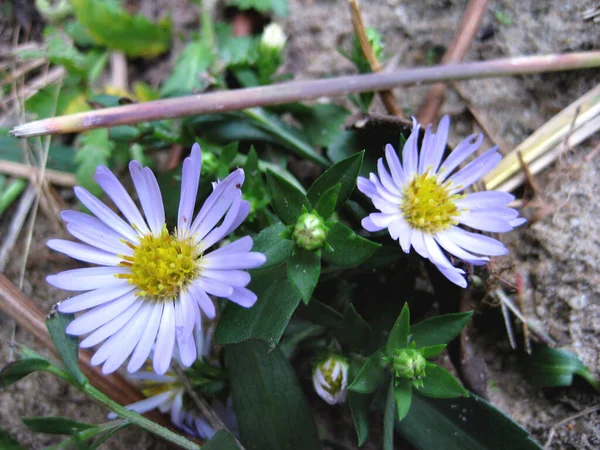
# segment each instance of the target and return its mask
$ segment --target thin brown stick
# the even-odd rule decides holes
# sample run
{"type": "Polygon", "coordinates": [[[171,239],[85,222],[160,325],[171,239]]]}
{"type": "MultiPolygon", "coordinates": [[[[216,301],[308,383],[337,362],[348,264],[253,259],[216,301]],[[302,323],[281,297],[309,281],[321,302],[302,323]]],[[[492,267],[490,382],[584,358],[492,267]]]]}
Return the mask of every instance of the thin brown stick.
{"type": "MultiPolygon", "coordinates": [[[[33,181],[38,180],[41,174],[41,170],[39,168],[26,164],[10,161],[6,161],[0,160],[0,173],[2,173],[16,177],[23,178],[27,178],[33,181]]],[[[44,179],[55,185],[65,187],[73,187],[76,183],[75,175],[67,172],[63,172],[50,169],[45,169],[44,174],[44,179]]]]}
{"type": "MultiPolygon", "coordinates": [[[[47,348],[56,354],[56,349],[45,326],[45,315],[33,300],[18,289],[4,274],[0,273],[0,309],[15,320],[17,324],[33,335],[37,339],[47,348]]],[[[124,378],[117,374],[104,375],[99,367],[90,364],[92,354],[86,350],[79,350],[79,357],[80,367],[92,385],[114,400],[123,405],[131,404],[144,398],[141,394],[130,385],[124,378]]],[[[171,427],[168,421],[160,414],[154,412],[146,414],[150,418],[163,426],[171,427]]]]}
{"type": "MultiPolygon", "coordinates": [[[[372,71],[376,73],[381,71],[382,67],[374,52],[366,34],[365,28],[359,6],[358,0],[349,0],[352,24],[355,32],[362,52],[369,63],[372,71]]],[[[385,90],[378,93],[388,113],[398,117],[405,118],[404,114],[396,104],[396,100],[392,91],[390,90],[385,90]]]]}
{"type": "MultiPolygon", "coordinates": [[[[464,58],[473,41],[481,23],[487,6],[488,0],[470,0],[456,34],[451,44],[442,58],[441,64],[449,64],[461,62],[464,58]]],[[[442,83],[436,83],[430,89],[425,99],[417,114],[419,122],[426,125],[434,121],[440,108],[445,100],[446,85],[442,83]]]]}
{"type": "Polygon", "coordinates": [[[27,137],[51,134],[73,133],[98,128],[136,124],[141,122],[159,120],[200,114],[240,110],[254,107],[289,103],[316,99],[322,97],[345,96],[353,93],[368,92],[377,92],[396,87],[445,81],[570,70],[596,67],[600,66],[600,51],[585,52],[510,58],[486,61],[408,69],[394,72],[384,72],[305,81],[297,81],[265,86],[207,93],[109,108],[32,122],[12,128],[11,134],[18,137],[27,137]]]}

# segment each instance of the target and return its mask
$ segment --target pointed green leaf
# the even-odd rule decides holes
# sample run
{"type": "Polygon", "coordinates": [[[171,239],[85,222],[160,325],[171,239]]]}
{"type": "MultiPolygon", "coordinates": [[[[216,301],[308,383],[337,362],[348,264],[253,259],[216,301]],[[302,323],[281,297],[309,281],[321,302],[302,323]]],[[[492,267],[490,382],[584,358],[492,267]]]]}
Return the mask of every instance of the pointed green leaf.
{"type": "Polygon", "coordinates": [[[308,303],[317,284],[320,274],[321,266],[320,251],[310,251],[302,249],[298,247],[294,247],[292,254],[287,265],[287,276],[291,283],[299,292],[303,301],[308,303]]]}
{"type": "Polygon", "coordinates": [[[207,84],[207,77],[203,76],[208,71],[214,60],[214,54],[210,45],[204,42],[192,42],[187,44],[183,50],[179,55],[171,74],[162,87],[161,92],[161,97],[169,97],[199,92],[206,88],[207,84]]]}
{"type": "Polygon", "coordinates": [[[359,171],[363,160],[364,151],[352,155],[334,165],[324,172],[313,184],[307,193],[307,197],[311,204],[316,204],[319,198],[329,189],[336,184],[341,184],[340,192],[336,203],[335,210],[337,210],[348,198],[354,189],[359,171]]]}
{"type": "Polygon", "coordinates": [[[419,348],[420,353],[421,353],[424,358],[428,359],[436,357],[446,348],[446,344],[440,344],[438,345],[419,348]]]}
{"type": "Polygon", "coordinates": [[[427,319],[416,324],[411,327],[412,342],[415,342],[417,348],[442,344],[446,344],[455,338],[462,330],[472,316],[472,311],[467,312],[448,314],[434,317],[427,319]]]}
{"type": "Polygon", "coordinates": [[[328,147],[331,142],[336,138],[339,133],[343,131],[345,121],[349,114],[349,111],[343,107],[332,103],[318,103],[311,105],[306,105],[301,103],[285,104],[281,107],[283,110],[291,113],[295,119],[301,123],[303,131],[314,146],[321,147],[328,147]]]}
{"type": "Polygon", "coordinates": [[[207,443],[202,446],[202,450],[240,450],[241,448],[237,442],[235,438],[229,431],[225,430],[219,430],[207,443]]]}
{"type": "Polygon", "coordinates": [[[294,370],[288,361],[277,348],[269,352],[268,346],[261,342],[252,340],[225,347],[225,365],[230,378],[231,388],[241,440],[246,448],[265,450],[304,450],[309,449],[319,450],[321,446],[313,419],[310,413],[294,370]]]}
{"type": "Polygon", "coordinates": [[[389,357],[393,356],[394,350],[399,349],[406,348],[408,344],[408,338],[410,331],[410,314],[408,304],[405,303],[399,316],[391,330],[385,346],[385,354],[389,357]]]}
{"type": "Polygon", "coordinates": [[[468,396],[468,393],[456,378],[452,374],[442,367],[431,363],[427,363],[425,371],[425,376],[422,378],[423,382],[423,386],[417,388],[418,392],[423,395],[436,398],[452,398],[461,396],[468,396]]]}
{"type": "MultiPolygon", "coordinates": [[[[541,450],[540,446],[530,438],[527,432],[508,417],[481,398],[471,394],[470,397],[462,397],[451,399],[433,399],[414,394],[410,411],[403,421],[396,423],[396,428],[408,442],[417,448],[424,450],[534,450],[541,450]]],[[[379,406],[383,411],[383,403],[379,406]]]]}
{"type": "Polygon", "coordinates": [[[354,425],[357,433],[358,443],[358,447],[362,446],[368,437],[369,433],[369,411],[372,401],[372,395],[359,393],[350,391],[348,394],[348,400],[354,425]]]}
{"type": "Polygon", "coordinates": [[[97,426],[83,423],[64,417],[22,417],[21,420],[25,425],[35,432],[50,434],[71,435],[93,428],[97,428],[97,426]]]}
{"type": "Polygon", "coordinates": [[[523,363],[526,376],[531,383],[541,387],[552,387],[569,386],[572,384],[574,375],[579,375],[586,379],[596,390],[600,391],[600,381],[595,379],[591,372],[579,359],[575,354],[564,350],[553,348],[543,345],[535,345],[532,350],[532,354],[523,358],[523,363]]]}
{"type": "Polygon", "coordinates": [[[154,57],[169,50],[171,42],[171,20],[167,15],[157,23],[152,22],[142,15],[131,16],[116,0],[106,0],[99,2],[95,0],[71,0],[70,2],[73,7],[76,17],[96,43],[107,46],[112,49],[124,51],[130,57],[154,57]]]}
{"type": "Polygon", "coordinates": [[[252,276],[252,280],[248,288],[257,295],[258,301],[250,308],[244,308],[236,304],[229,302],[222,315],[215,331],[215,342],[220,345],[236,343],[254,338],[265,340],[271,348],[275,347],[279,341],[292,315],[300,301],[300,296],[285,277],[284,267],[277,267],[252,276]]]}
{"type": "Polygon", "coordinates": [[[377,351],[367,359],[354,380],[351,384],[348,389],[355,392],[366,394],[375,392],[380,387],[384,380],[386,375],[383,360],[384,355],[381,351],[377,351]]]}
{"type": "Polygon", "coordinates": [[[272,201],[273,209],[285,225],[295,225],[297,219],[300,215],[302,211],[302,205],[310,209],[310,204],[307,198],[303,193],[290,183],[277,174],[271,171],[267,171],[267,184],[272,201]]]}
{"type": "Polygon", "coordinates": [[[268,260],[260,268],[261,271],[277,266],[287,261],[291,255],[293,247],[293,241],[280,237],[284,234],[289,231],[283,223],[279,222],[268,227],[262,230],[258,235],[253,238],[253,251],[264,253],[268,260]]]}
{"type": "Polygon", "coordinates": [[[343,267],[354,267],[359,265],[371,257],[380,246],[380,244],[373,242],[359,236],[352,230],[339,222],[335,222],[328,232],[326,239],[326,245],[323,249],[323,259],[328,262],[343,267]]]}
{"type": "Polygon", "coordinates": [[[78,338],[67,335],[65,331],[66,327],[74,318],[74,314],[61,314],[54,307],[46,318],[46,326],[56,348],[67,371],[78,385],[82,386],[86,384],[87,380],[83,373],[80,369],[78,363],[78,338]]]}
{"type": "Polygon", "coordinates": [[[342,315],[337,311],[328,305],[313,298],[311,302],[307,305],[301,303],[297,312],[300,317],[313,323],[322,325],[329,328],[335,328],[342,319],[342,315]]]}
{"type": "Polygon", "coordinates": [[[389,382],[389,387],[387,391],[384,413],[383,428],[383,450],[394,450],[394,428],[396,404],[394,382],[393,377],[389,382]]]}
{"type": "Polygon", "coordinates": [[[371,341],[371,330],[368,324],[357,312],[352,304],[347,309],[342,319],[336,329],[336,337],[345,352],[361,352],[366,350],[371,341]]]}
{"type": "Polygon", "coordinates": [[[329,218],[333,213],[335,209],[336,203],[340,192],[341,184],[338,183],[325,191],[319,198],[316,203],[315,208],[316,212],[324,219],[329,218]]]}
{"type": "Polygon", "coordinates": [[[45,359],[29,358],[15,361],[8,364],[0,371],[0,387],[6,387],[16,382],[30,374],[39,371],[45,371],[51,367],[51,363],[45,359]]]}
{"type": "Polygon", "coordinates": [[[394,394],[398,411],[398,420],[400,421],[404,419],[409,412],[412,400],[412,383],[407,380],[399,380],[394,387],[394,394]]]}

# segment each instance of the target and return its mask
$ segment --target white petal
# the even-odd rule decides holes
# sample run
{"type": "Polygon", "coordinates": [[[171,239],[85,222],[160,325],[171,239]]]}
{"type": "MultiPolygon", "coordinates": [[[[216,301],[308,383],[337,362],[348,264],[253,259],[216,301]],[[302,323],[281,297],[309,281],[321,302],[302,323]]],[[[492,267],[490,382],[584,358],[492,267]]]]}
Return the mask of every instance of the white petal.
{"type": "Polygon", "coordinates": [[[473,134],[462,141],[452,152],[440,167],[438,181],[441,182],[448,178],[451,174],[453,170],[457,167],[479,148],[484,139],[482,134],[475,135],[473,134]]]}
{"type": "Polygon", "coordinates": [[[96,307],[73,320],[66,328],[66,333],[73,335],[79,335],[86,334],[112,320],[132,305],[136,301],[141,301],[135,296],[135,292],[130,292],[117,299],[103,305],[96,307]]]}
{"type": "Polygon", "coordinates": [[[201,277],[193,282],[204,291],[209,294],[219,297],[226,297],[232,294],[234,288],[218,281],[202,277],[201,277]]]}
{"type": "Polygon", "coordinates": [[[244,271],[240,270],[217,270],[205,269],[201,272],[203,277],[212,279],[233,287],[245,287],[251,280],[250,274],[244,271]]]}
{"type": "Polygon", "coordinates": [[[468,226],[474,229],[489,232],[505,232],[512,231],[513,228],[506,220],[491,216],[482,216],[465,213],[455,219],[460,223],[468,226]]]}
{"type": "Polygon", "coordinates": [[[377,164],[377,168],[379,177],[381,182],[386,189],[391,193],[397,195],[401,195],[401,191],[394,181],[392,177],[388,172],[383,162],[383,158],[379,158],[377,164]]]}
{"type": "Polygon", "coordinates": [[[52,239],[47,242],[47,246],[54,250],[62,253],[75,259],[89,263],[107,266],[118,266],[122,259],[117,255],[100,250],[87,245],[60,239],[52,239]]]}
{"type": "Polygon", "coordinates": [[[153,369],[159,374],[164,374],[169,368],[172,358],[175,341],[175,315],[173,302],[169,302],[164,303],[163,314],[161,320],[159,329],[156,340],[156,345],[153,358],[153,369]]]}
{"type": "Polygon", "coordinates": [[[450,229],[438,234],[438,236],[443,234],[450,240],[454,242],[461,247],[470,252],[483,255],[496,256],[504,255],[508,253],[508,249],[499,241],[490,237],[466,231],[453,225],[450,229]]]}
{"type": "Polygon", "coordinates": [[[184,159],[182,171],[181,194],[178,213],[178,230],[189,230],[193,218],[193,214],[199,185],[202,159],[200,146],[196,143],[192,147],[190,156],[184,159]]]}
{"type": "Polygon", "coordinates": [[[92,290],[104,287],[129,284],[127,280],[115,276],[116,274],[129,273],[129,268],[123,267],[93,267],[86,268],[67,270],[54,275],[47,276],[46,281],[53,286],[61,289],[73,291],[81,291],[92,290]]]}
{"type": "Polygon", "coordinates": [[[242,200],[242,194],[240,189],[234,192],[232,203],[224,218],[223,222],[217,227],[213,229],[203,238],[200,241],[196,241],[200,253],[203,253],[209,248],[228,234],[229,229],[237,217],[239,212],[242,200]]]}
{"type": "Polygon", "coordinates": [[[402,235],[407,233],[409,230],[409,226],[403,219],[399,219],[394,221],[389,225],[388,229],[391,236],[393,240],[401,239],[402,235]]]}
{"type": "Polygon", "coordinates": [[[251,291],[245,288],[241,288],[235,287],[231,295],[225,297],[243,307],[248,308],[254,305],[257,300],[257,296],[251,291]]]}
{"type": "Polygon", "coordinates": [[[461,191],[467,188],[481,178],[496,166],[503,157],[497,152],[497,147],[496,147],[489,150],[457,172],[448,179],[452,182],[451,187],[450,194],[453,194],[461,191]]]}
{"type": "Polygon", "coordinates": [[[463,260],[473,264],[482,264],[489,261],[489,257],[481,257],[468,252],[460,247],[455,243],[451,240],[446,237],[448,236],[443,234],[439,234],[435,236],[436,241],[447,251],[453,255],[463,260]]]}
{"type": "Polygon", "coordinates": [[[419,125],[416,119],[413,117],[413,127],[410,135],[403,148],[402,157],[402,161],[406,177],[409,181],[417,173],[418,165],[418,151],[417,149],[419,133],[419,125]]]}
{"type": "Polygon", "coordinates": [[[438,244],[432,236],[428,234],[424,234],[424,242],[427,252],[429,256],[429,260],[437,266],[449,267],[453,267],[449,260],[444,254],[440,248],[438,244]]]}
{"type": "Polygon", "coordinates": [[[376,193],[376,188],[374,184],[369,180],[366,178],[362,177],[358,177],[357,180],[357,187],[359,191],[365,195],[370,198],[376,193]]]}
{"type": "Polygon", "coordinates": [[[103,166],[99,166],[96,170],[94,178],[101,187],[126,218],[132,226],[144,235],[150,234],[150,231],[139,210],[126,190],[111,171],[107,168],[103,166]]]}
{"type": "Polygon", "coordinates": [[[83,242],[101,250],[107,250],[117,255],[122,255],[133,256],[133,250],[122,241],[123,238],[111,229],[107,227],[97,219],[91,217],[89,218],[98,221],[93,225],[91,224],[85,225],[74,223],[69,223],[66,227],[71,235],[83,242]]]}
{"type": "Polygon", "coordinates": [[[173,400],[173,403],[171,407],[171,421],[176,425],[181,427],[182,423],[183,416],[182,412],[183,402],[183,395],[182,393],[175,396],[173,400]]]}
{"type": "Polygon", "coordinates": [[[156,339],[163,312],[163,303],[157,303],[153,305],[151,313],[148,320],[147,326],[142,335],[136,347],[128,364],[127,369],[130,372],[135,372],[145,363],[152,349],[154,343],[156,339]]]}
{"type": "Polygon", "coordinates": [[[409,225],[404,232],[399,233],[399,241],[400,245],[404,252],[408,254],[410,252],[413,230],[409,225]]]}
{"type": "Polygon", "coordinates": [[[383,226],[383,227],[376,226],[368,215],[367,217],[363,218],[361,222],[362,227],[366,230],[370,232],[377,232],[387,227],[383,226]]]}
{"type": "Polygon", "coordinates": [[[98,328],[81,341],[80,346],[82,348],[86,348],[93,347],[116,333],[124,327],[138,311],[142,305],[143,302],[139,301],[134,303],[126,310],[107,323],[98,328]]]}
{"type": "Polygon", "coordinates": [[[465,278],[463,277],[464,271],[451,266],[450,267],[440,266],[436,266],[445,277],[452,282],[457,285],[463,288],[467,288],[467,283],[465,278]]]}
{"type": "Polygon", "coordinates": [[[397,186],[402,186],[406,184],[407,180],[406,176],[399,159],[397,154],[393,146],[388,143],[385,148],[385,154],[387,163],[390,168],[391,174],[397,186]]]}
{"type": "Polygon", "coordinates": [[[424,258],[429,259],[429,255],[426,248],[424,240],[424,233],[419,230],[413,230],[411,238],[411,243],[417,253],[424,258]]]}
{"type": "Polygon", "coordinates": [[[72,297],[60,302],[58,309],[61,313],[72,313],[82,311],[111,301],[134,290],[136,287],[127,282],[116,285],[111,285],[107,287],[97,289],[72,297]]]}
{"type": "Polygon", "coordinates": [[[172,391],[167,391],[156,395],[134,403],[126,406],[127,409],[143,414],[149,411],[154,409],[163,403],[169,400],[172,394],[172,391]]]}
{"type": "Polygon", "coordinates": [[[210,319],[214,319],[216,315],[216,311],[214,303],[208,296],[206,292],[196,283],[193,283],[189,285],[190,294],[194,299],[207,317],[210,319]]]}
{"type": "Polygon", "coordinates": [[[500,206],[504,206],[514,200],[514,196],[508,193],[497,191],[485,191],[481,192],[469,193],[466,197],[455,201],[456,206],[460,209],[476,209],[500,206]]]}
{"type": "Polygon", "coordinates": [[[203,257],[200,263],[201,267],[208,269],[240,269],[245,270],[259,267],[265,263],[266,259],[265,255],[257,252],[239,253],[216,254],[216,252],[211,252],[203,257]]]}
{"type": "Polygon", "coordinates": [[[391,214],[379,213],[370,213],[369,217],[374,225],[378,227],[386,228],[393,222],[401,218],[400,212],[396,212],[391,214]]]}
{"type": "Polygon", "coordinates": [[[237,240],[221,247],[212,251],[210,254],[215,256],[218,255],[249,252],[252,248],[253,244],[252,238],[249,236],[245,236],[237,240]]]}
{"type": "Polygon", "coordinates": [[[184,367],[190,367],[194,362],[197,358],[197,352],[195,343],[195,339],[191,335],[186,338],[186,337],[182,335],[177,337],[177,341],[179,352],[181,362],[184,367]]]}

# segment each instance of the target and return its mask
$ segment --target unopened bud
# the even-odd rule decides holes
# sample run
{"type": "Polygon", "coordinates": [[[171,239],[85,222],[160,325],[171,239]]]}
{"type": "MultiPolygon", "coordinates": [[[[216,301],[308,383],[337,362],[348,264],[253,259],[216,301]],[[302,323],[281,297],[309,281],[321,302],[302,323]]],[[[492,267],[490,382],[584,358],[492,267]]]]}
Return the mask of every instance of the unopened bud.
{"type": "Polygon", "coordinates": [[[279,52],[282,50],[285,45],[287,38],[283,31],[282,27],[275,23],[271,23],[265,27],[261,39],[260,45],[269,48],[276,50],[279,52]]]}
{"type": "Polygon", "coordinates": [[[347,394],[348,376],[348,370],[349,366],[347,360],[342,356],[336,355],[332,355],[317,365],[313,373],[313,384],[316,391],[321,398],[331,405],[344,402],[347,394]]]}
{"type": "Polygon", "coordinates": [[[412,349],[400,349],[395,352],[391,362],[393,371],[396,377],[411,380],[416,380],[425,376],[426,360],[418,350],[412,349]]]}
{"type": "Polygon", "coordinates": [[[315,213],[303,213],[298,219],[294,228],[293,234],[293,238],[299,247],[311,251],[319,249],[324,245],[328,230],[326,225],[324,219],[315,213]]]}

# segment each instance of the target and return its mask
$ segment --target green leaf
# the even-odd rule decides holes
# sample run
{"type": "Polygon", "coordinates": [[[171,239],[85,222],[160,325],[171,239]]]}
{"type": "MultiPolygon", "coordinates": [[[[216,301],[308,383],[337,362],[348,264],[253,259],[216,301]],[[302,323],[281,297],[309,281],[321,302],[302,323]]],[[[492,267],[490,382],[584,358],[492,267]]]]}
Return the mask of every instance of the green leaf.
{"type": "Polygon", "coordinates": [[[326,244],[322,250],[323,259],[328,262],[343,267],[354,267],[359,265],[371,257],[380,246],[380,244],[373,242],[359,236],[351,229],[339,222],[335,222],[328,232],[326,239],[326,244]]]}
{"type": "Polygon", "coordinates": [[[162,97],[167,97],[187,94],[202,91],[207,85],[205,74],[214,62],[214,56],[211,46],[204,42],[192,42],[186,45],[186,46],[178,57],[177,61],[171,75],[165,82],[160,92],[162,97]]]}
{"type": "Polygon", "coordinates": [[[423,386],[417,388],[418,392],[423,395],[436,398],[452,398],[460,396],[468,396],[468,393],[456,378],[452,374],[442,367],[431,363],[427,363],[425,371],[425,376],[422,378],[423,386]]]}
{"type": "Polygon", "coordinates": [[[33,431],[36,432],[49,434],[72,435],[82,431],[98,427],[95,425],[91,425],[83,423],[70,419],[62,417],[49,417],[22,417],[21,419],[23,423],[33,431]]]}
{"type": "Polygon", "coordinates": [[[35,358],[26,358],[28,359],[23,359],[12,362],[3,367],[0,373],[0,384],[2,387],[6,387],[20,380],[28,375],[37,371],[45,371],[53,365],[48,360],[35,358]]]}
{"type": "Polygon", "coordinates": [[[339,195],[336,204],[335,211],[348,199],[354,188],[364,155],[364,151],[355,154],[337,163],[324,172],[313,184],[306,194],[311,204],[316,204],[318,200],[328,189],[337,184],[341,184],[339,195]]]}
{"type": "Polygon", "coordinates": [[[165,52],[170,48],[171,40],[171,21],[169,17],[165,17],[155,24],[140,14],[133,16],[120,6],[119,1],[111,0],[98,1],[94,0],[70,0],[77,18],[85,28],[88,33],[97,43],[115,50],[121,50],[131,57],[140,57],[149,58],[157,56],[165,52]]]}
{"type": "Polygon", "coordinates": [[[102,191],[95,181],[93,177],[99,165],[108,165],[110,156],[114,147],[114,143],[109,140],[108,129],[104,128],[83,132],[78,136],[77,141],[79,148],[75,156],[75,161],[77,164],[76,178],[79,185],[85,188],[95,195],[100,195],[102,191]]]}
{"type": "Polygon", "coordinates": [[[328,305],[313,298],[309,305],[301,304],[298,309],[299,316],[314,323],[322,325],[329,328],[336,328],[343,316],[339,312],[328,305]]]}
{"type": "Polygon", "coordinates": [[[302,206],[310,209],[310,203],[304,194],[296,187],[280,176],[271,171],[267,171],[267,184],[270,196],[272,200],[272,205],[275,212],[285,225],[295,225],[296,221],[302,212],[302,206]]]}
{"type": "Polygon", "coordinates": [[[287,327],[284,337],[279,344],[279,348],[286,358],[290,358],[293,354],[299,344],[306,339],[311,338],[323,333],[325,330],[325,326],[310,324],[310,322],[305,322],[306,326],[307,327],[291,334],[290,329],[291,325],[287,327]]]}
{"type": "Polygon", "coordinates": [[[507,450],[541,450],[540,446],[530,438],[527,432],[508,417],[481,398],[471,394],[470,397],[463,397],[452,399],[435,399],[414,395],[410,411],[403,421],[396,423],[396,429],[414,446],[422,450],[507,450]]]}
{"type": "Polygon", "coordinates": [[[403,420],[409,412],[412,400],[412,383],[407,380],[399,380],[394,387],[394,395],[398,411],[398,420],[403,420]]]}
{"type": "Polygon", "coordinates": [[[235,438],[229,431],[225,430],[220,430],[207,442],[202,446],[202,450],[240,450],[241,448],[238,444],[235,438]]]}
{"type": "Polygon", "coordinates": [[[351,384],[348,389],[355,392],[366,394],[375,392],[380,386],[384,380],[385,376],[385,369],[383,363],[383,359],[384,355],[381,351],[377,351],[368,358],[351,384]]]}
{"type": "Polygon", "coordinates": [[[532,354],[523,358],[523,363],[526,376],[531,383],[541,387],[552,387],[569,386],[572,384],[574,375],[579,375],[586,379],[597,391],[600,391],[600,381],[595,379],[592,373],[579,359],[575,354],[561,349],[557,349],[542,345],[535,345],[532,349],[532,354]]]}
{"type": "Polygon", "coordinates": [[[276,15],[284,17],[288,14],[287,0],[228,0],[227,4],[232,5],[237,7],[241,10],[245,10],[254,9],[262,13],[274,12],[276,15]]]}
{"type": "Polygon", "coordinates": [[[78,338],[67,335],[65,331],[66,327],[74,318],[74,314],[62,314],[53,309],[48,315],[46,319],[46,326],[56,348],[67,371],[78,385],[83,387],[88,381],[78,366],[78,338]]]}
{"type": "Polygon", "coordinates": [[[312,145],[319,147],[327,147],[337,136],[344,128],[344,123],[349,115],[349,111],[343,107],[332,103],[319,103],[312,105],[307,105],[300,103],[293,103],[280,107],[282,111],[290,112],[295,119],[301,123],[304,132],[310,141],[312,145]]]}
{"type": "Polygon", "coordinates": [[[363,394],[350,391],[348,394],[348,400],[354,425],[357,433],[358,443],[358,447],[362,446],[368,437],[369,433],[369,411],[372,400],[372,396],[368,394],[363,394]]]}
{"type": "Polygon", "coordinates": [[[321,195],[316,204],[315,207],[316,212],[323,218],[326,219],[332,215],[335,209],[341,186],[342,185],[338,183],[330,188],[321,195]]]}
{"type": "Polygon", "coordinates": [[[65,36],[56,27],[48,26],[44,31],[45,53],[46,57],[54,64],[61,65],[69,72],[81,75],[85,74],[85,64],[86,60],[85,55],[75,48],[65,36]]]}
{"type": "Polygon", "coordinates": [[[294,247],[290,258],[287,265],[287,276],[291,283],[298,291],[303,301],[308,303],[317,284],[320,276],[321,266],[320,251],[310,251],[302,249],[298,247],[294,247]]]}
{"type": "Polygon", "coordinates": [[[0,428],[0,448],[3,450],[25,450],[25,447],[21,446],[8,432],[0,428]]]}
{"type": "Polygon", "coordinates": [[[293,246],[293,241],[280,236],[288,231],[283,223],[279,222],[264,229],[254,238],[253,251],[260,252],[266,255],[267,260],[260,269],[262,271],[279,265],[287,261],[291,254],[293,246]]]}
{"type": "Polygon", "coordinates": [[[215,342],[222,345],[236,343],[254,338],[265,340],[271,348],[275,347],[279,341],[292,315],[300,301],[300,296],[285,277],[285,272],[281,266],[252,276],[252,281],[248,288],[257,295],[258,300],[251,308],[247,309],[233,303],[228,304],[221,317],[215,331],[215,342]]]}
{"type": "Polygon", "coordinates": [[[408,338],[410,331],[410,313],[407,302],[405,303],[398,318],[397,319],[391,330],[385,346],[385,353],[388,357],[392,357],[395,351],[396,350],[406,348],[408,344],[408,338]]]}
{"type": "Polygon", "coordinates": [[[383,444],[382,446],[383,450],[394,450],[394,428],[396,404],[394,382],[393,378],[389,381],[389,386],[387,393],[384,412],[383,431],[383,444]]]}
{"type": "Polygon", "coordinates": [[[411,327],[412,342],[415,342],[417,348],[419,348],[441,344],[446,344],[455,338],[461,331],[468,322],[472,315],[472,311],[467,312],[448,314],[434,317],[427,319],[416,324],[411,327]]]}
{"type": "Polygon", "coordinates": [[[345,352],[362,352],[367,350],[371,340],[371,329],[367,323],[358,313],[352,304],[347,309],[342,319],[339,323],[336,329],[336,338],[345,352]]]}
{"type": "Polygon", "coordinates": [[[440,344],[438,345],[425,347],[421,347],[419,350],[423,357],[427,359],[433,358],[439,356],[444,349],[446,348],[446,344],[440,344]]]}
{"type": "Polygon", "coordinates": [[[277,348],[270,352],[266,344],[256,341],[248,341],[225,347],[225,363],[230,379],[232,394],[242,443],[247,449],[276,450],[284,449],[289,450],[322,449],[314,422],[307,405],[294,370],[288,361],[277,348]]]}

